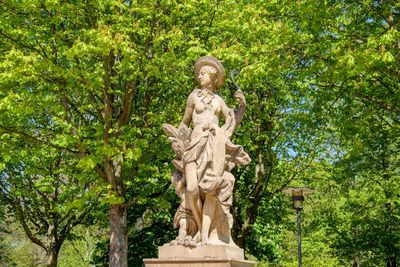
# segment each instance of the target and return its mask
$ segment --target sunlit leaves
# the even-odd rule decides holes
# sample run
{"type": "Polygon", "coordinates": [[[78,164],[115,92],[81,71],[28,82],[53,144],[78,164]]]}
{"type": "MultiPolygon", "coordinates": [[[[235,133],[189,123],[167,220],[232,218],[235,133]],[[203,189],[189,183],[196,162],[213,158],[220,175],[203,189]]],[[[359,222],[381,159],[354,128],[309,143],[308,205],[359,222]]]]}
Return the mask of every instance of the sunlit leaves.
{"type": "MultiPolygon", "coordinates": [[[[242,71],[236,78],[245,94],[248,105],[246,115],[233,137],[234,142],[243,145],[253,159],[252,165],[237,172],[238,191],[240,195],[241,220],[245,219],[254,199],[248,199],[258,181],[262,181],[261,202],[250,236],[251,252],[261,259],[279,261],[285,254],[280,246],[286,241],[277,235],[287,230],[277,226],[281,222],[275,217],[272,224],[265,217],[277,215],[268,205],[284,206],[276,198],[282,186],[309,184],[323,191],[315,199],[323,212],[316,211],[316,220],[324,227],[311,229],[315,237],[308,236],[306,246],[326,234],[331,237],[329,246],[316,242],[326,256],[334,249],[349,258],[358,251],[364,251],[368,244],[347,248],[354,238],[362,238],[365,229],[377,230],[386,219],[398,222],[396,212],[381,212],[387,202],[395,210],[398,178],[399,68],[398,4],[387,1],[231,1],[78,1],[72,3],[53,1],[6,1],[0,8],[1,40],[0,51],[0,127],[1,153],[0,172],[25,159],[24,172],[35,178],[33,185],[49,195],[54,191],[54,183],[63,177],[69,177],[72,186],[64,186],[59,198],[69,204],[55,204],[53,208],[58,211],[79,210],[93,195],[104,193],[103,204],[119,204],[130,201],[140,206],[134,213],[131,224],[144,215],[148,228],[152,220],[166,224],[171,216],[163,213],[169,207],[163,194],[168,186],[171,167],[172,152],[161,129],[162,123],[178,124],[182,117],[186,97],[195,86],[192,67],[198,56],[213,55],[221,60],[228,75],[233,68],[242,71]],[[99,181],[107,180],[100,176],[105,161],[122,168],[119,184],[125,189],[120,195],[99,181]],[[38,167],[52,165],[57,157],[65,160],[53,175],[38,167]],[[110,128],[105,124],[106,92],[111,97],[110,128]],[[126,94],[133,91],[129,114],[124,114],[126,94]],[[264,164],[265,175],[256,178],[256,163],[264,164]],[[333,203],[323,200],[323,193],[338,201],[333,203]],[[94,190],[81,191],[89,182],[94,190]],[[147,199],[153,195],[160,196],[155,200],[147,199]],[[152,213],[145,207],[155,208],[152,213]],[[263,250],[263,243],[270,250],[263,250]]],[[[225,85],[219,92],[231,108],[236,106],[228,76],[225,85]]],[[[36,196],[19,183],[23,177],[16,179],[16,196],[36,196]]],[[[135,232],[136,237],[161,237],[148,229],[135,232]]],[[[329,264],[337,264],[333,258],[329,264]]]]}

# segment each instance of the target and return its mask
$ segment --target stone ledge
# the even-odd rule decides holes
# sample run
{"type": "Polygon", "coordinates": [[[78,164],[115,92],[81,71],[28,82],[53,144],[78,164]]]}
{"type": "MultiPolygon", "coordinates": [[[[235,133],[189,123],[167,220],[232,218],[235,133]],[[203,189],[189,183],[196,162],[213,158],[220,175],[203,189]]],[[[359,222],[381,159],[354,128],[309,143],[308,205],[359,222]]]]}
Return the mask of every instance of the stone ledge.
{"type": "Polygon", "coordinates": [[[238,260],[216,259],[144,259],[145,266],[148,267],[188,267],[186,266],[195,267],[254,267],[255,262],[243,260],[238,260]]]}
{"type": "Polygon", "coordinates": [[[163,246],[159,247],[158,256],[158,260],[169,259],[206,259],[231,260],[244,260],[244,254],[243,249],[234,246],[224,245],[213,245],[199,246],[192,248],[179,245],[174,246],[163,246]]]}

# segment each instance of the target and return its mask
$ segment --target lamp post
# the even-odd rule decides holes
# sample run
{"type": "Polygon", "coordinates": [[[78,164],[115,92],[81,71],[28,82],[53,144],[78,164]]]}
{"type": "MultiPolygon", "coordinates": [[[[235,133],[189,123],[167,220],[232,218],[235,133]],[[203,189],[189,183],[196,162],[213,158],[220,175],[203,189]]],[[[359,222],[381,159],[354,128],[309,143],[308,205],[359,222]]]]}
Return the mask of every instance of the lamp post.
{"type": "Polygon", "coordinates": [[[292,196],[293,206],[294,210],[295,208],[297,212],[297,229],[298,249],[298,267],[302,267],[302,257],[301,236],[301,210],[303,209],[304,195],[310,194],[315,191],[314,190],[309,188],[300,187],[298,188],[287,188],[281,191],[284,193],[288,194],[292,196]]]}

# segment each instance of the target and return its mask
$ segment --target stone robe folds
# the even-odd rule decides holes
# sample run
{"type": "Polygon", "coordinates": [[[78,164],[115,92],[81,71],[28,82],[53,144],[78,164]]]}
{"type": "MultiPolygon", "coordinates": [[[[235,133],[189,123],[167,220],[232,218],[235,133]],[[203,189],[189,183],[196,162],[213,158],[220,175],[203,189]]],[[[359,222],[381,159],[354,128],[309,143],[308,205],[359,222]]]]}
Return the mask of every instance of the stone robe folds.
{"type": "MultiPolygon", "coordinates": [[[[207,127],[203,127],[203,132],[195,138],[191,138],[191,129],[182,124],[178,129],[166,123],[163,128],[172,144],[172,146],[176,154],[176,159],[172,161],[176,168],[173,172],[171,180],[175,187],[179,182],[181,187],[185,184],[184,165],[195,161],[197,168],[197,177],[201,199],[203,203],[206,195],[212,196],[216,198],[218,204],[216,208],[214,219],[211,223],[210,232],[210,241],[231,245],[234,245],[230,235],[230,231],[233,221],[229,210],[232,203],[232,194],[235,178],[230,172],[235,165],[245,165],[249,164],[251,160],[247,153],[244,151],[242,146],[233,144],[229,139],[233,132],[238,121],[235,117],[234,111],[230,109],[230,118],[223,127],[211,124],[207,127]],[[215,154],[217,140],[225,142],[224,170],[221,176],[216,175],[212,170],[215,154]]],[[[193,237],[196,232],[196,228],[190,209],[187,205],[188,201],[184,199],[188,195],[184,193],[185,188],[177,190],[177,194],[181,196],[181,204],[176,213],[174,220],[174,227],[182,227],[179,220],[186,220],[187,234],[193,237]]]]}

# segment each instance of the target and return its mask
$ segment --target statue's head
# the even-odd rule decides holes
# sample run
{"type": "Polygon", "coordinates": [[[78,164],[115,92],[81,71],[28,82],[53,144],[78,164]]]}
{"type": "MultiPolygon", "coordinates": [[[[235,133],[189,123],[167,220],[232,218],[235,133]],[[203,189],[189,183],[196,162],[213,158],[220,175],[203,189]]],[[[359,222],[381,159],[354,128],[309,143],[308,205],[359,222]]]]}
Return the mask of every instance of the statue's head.
{"type": "Polygon", "coordinates": [[[220,88],[224,83],[225,73],[224,68],[220,62],[216,58],[209,56],[203,56],[196,61],[194,71],[195,77],[199,85],[203,87],[207,83],[208,85],[211,81],[212,88],[216,89],[220,88]]]}

